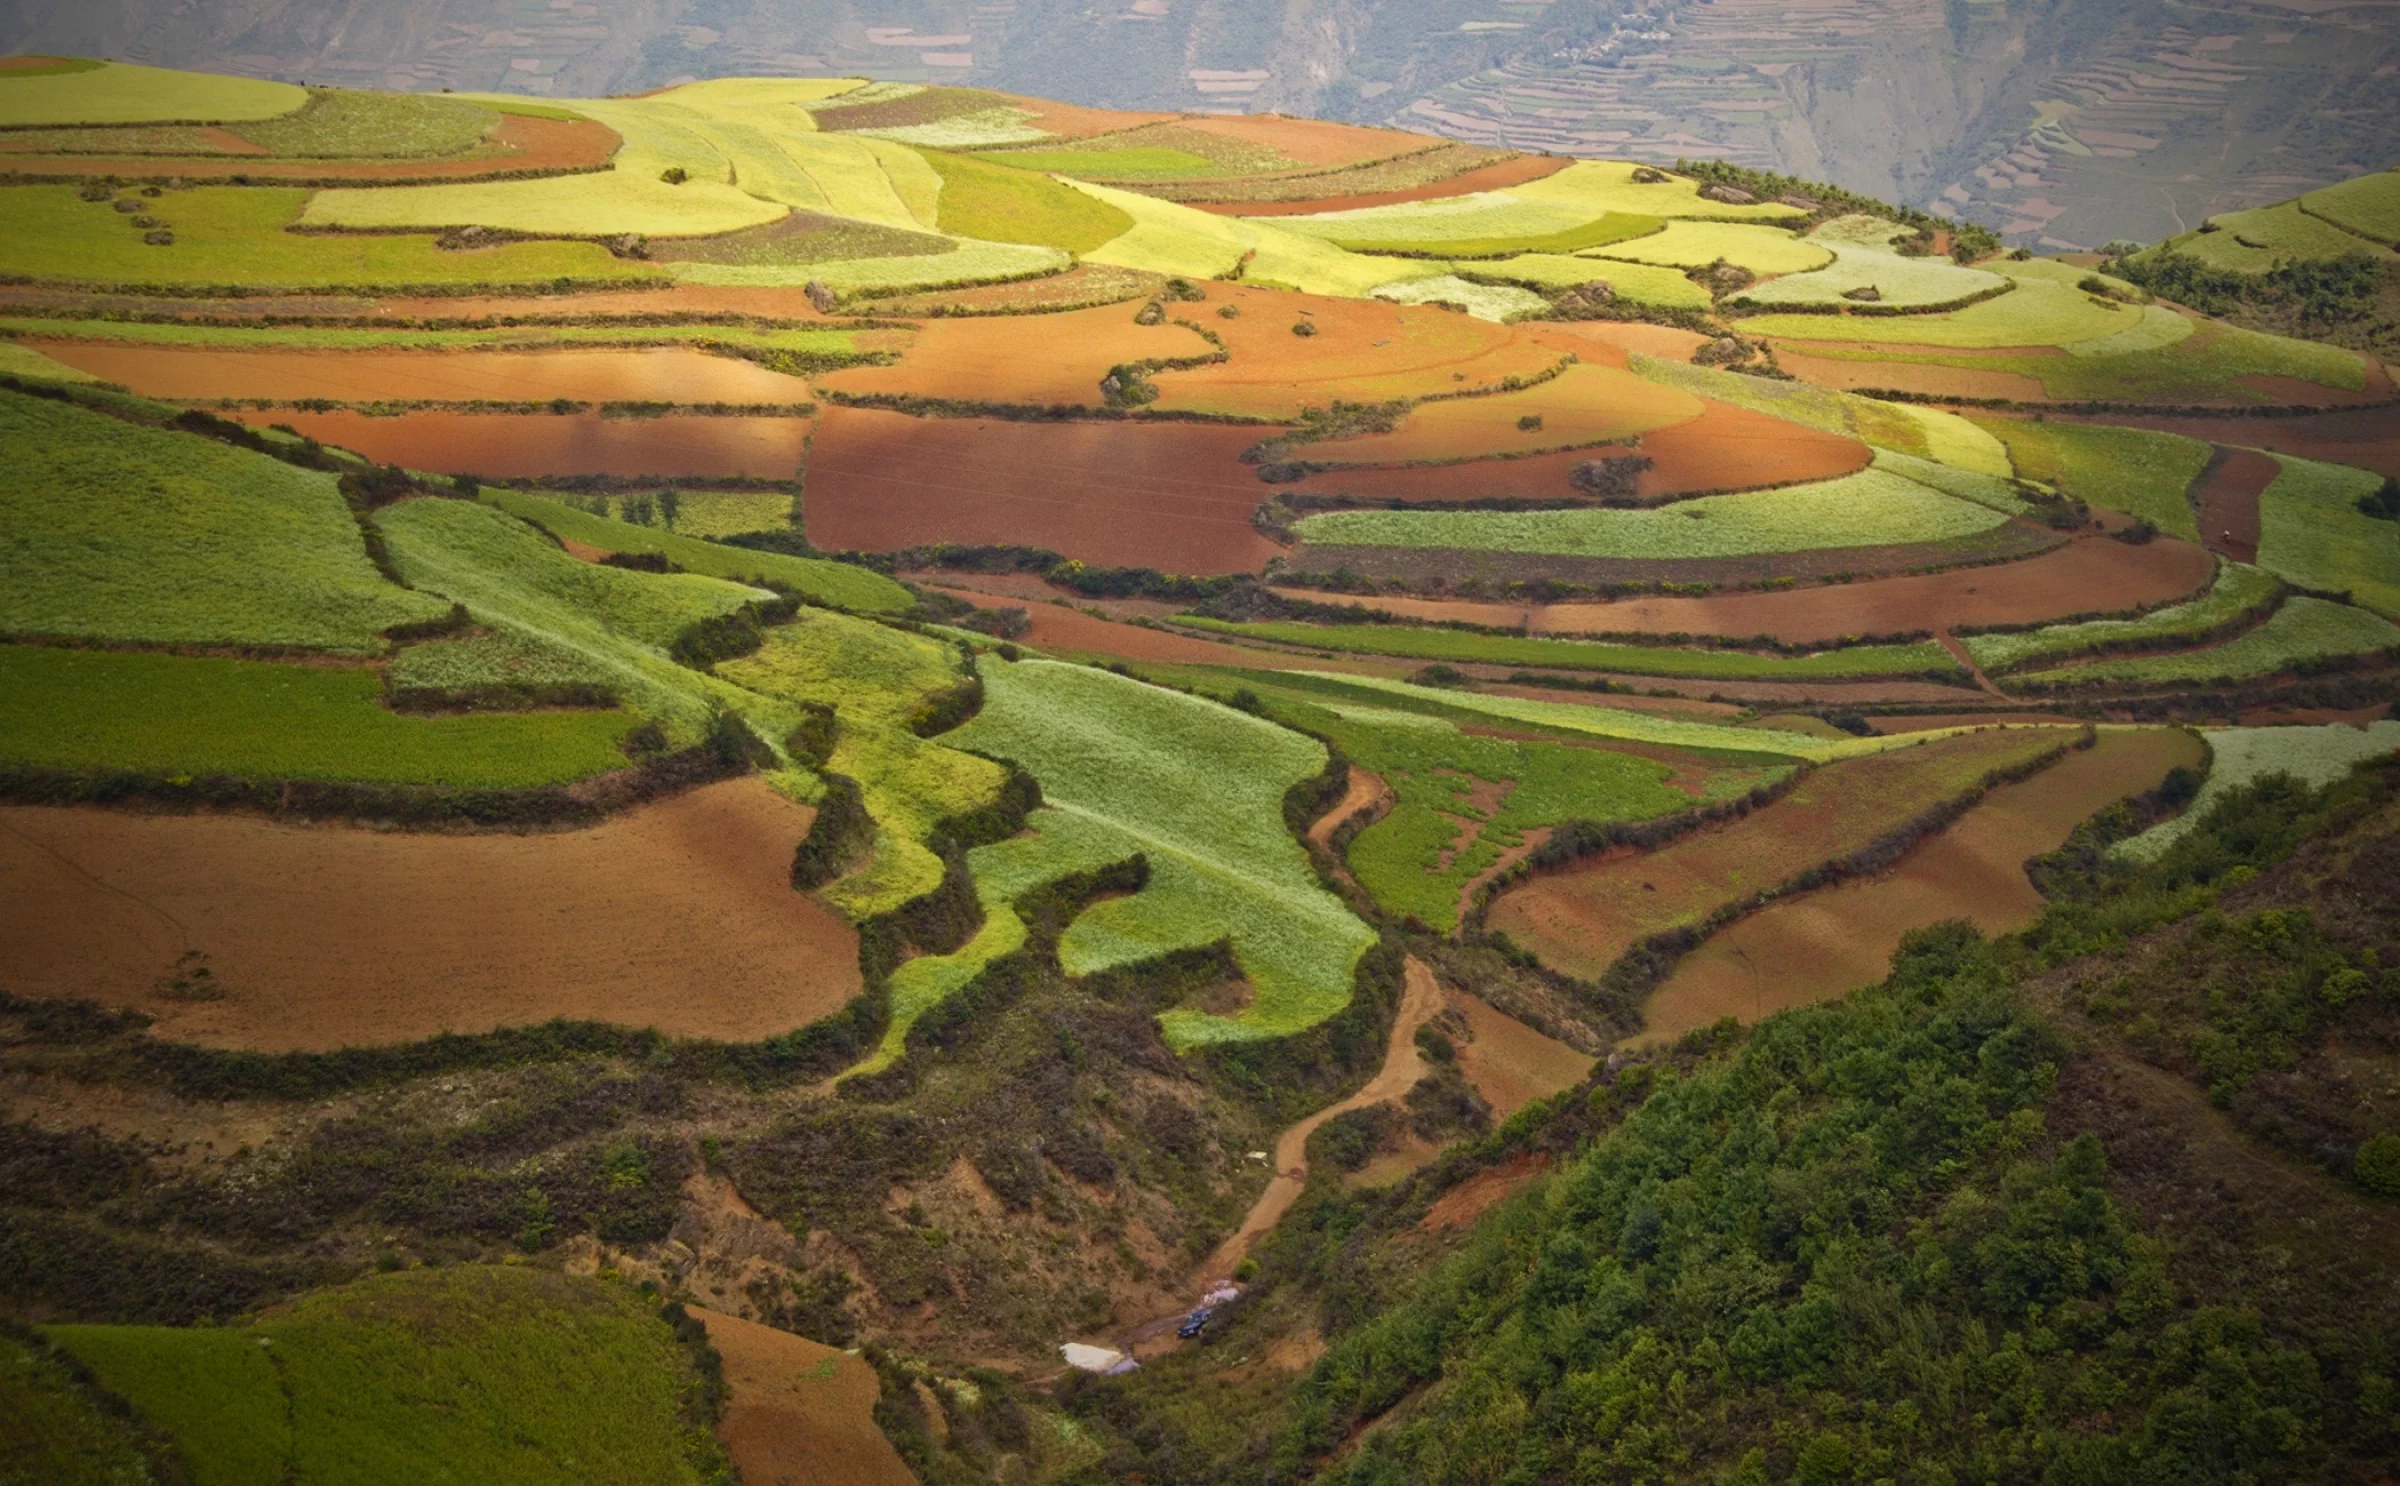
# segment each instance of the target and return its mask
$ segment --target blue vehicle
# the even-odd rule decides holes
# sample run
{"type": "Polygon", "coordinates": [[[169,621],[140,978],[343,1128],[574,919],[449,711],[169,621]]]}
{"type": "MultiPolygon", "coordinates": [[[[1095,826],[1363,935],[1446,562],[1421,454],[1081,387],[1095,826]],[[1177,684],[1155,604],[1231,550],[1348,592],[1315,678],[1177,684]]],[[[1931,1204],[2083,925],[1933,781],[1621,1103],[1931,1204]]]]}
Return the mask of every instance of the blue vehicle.
{"type": "Polygon", "coordinates": [[[1192,1312],[1178,1328],[1177,1333],[1178,1338],[1188,1340],[1199,1336],[1214,1312],[1212,1307],[1204,1306],[1192,1312]]]}

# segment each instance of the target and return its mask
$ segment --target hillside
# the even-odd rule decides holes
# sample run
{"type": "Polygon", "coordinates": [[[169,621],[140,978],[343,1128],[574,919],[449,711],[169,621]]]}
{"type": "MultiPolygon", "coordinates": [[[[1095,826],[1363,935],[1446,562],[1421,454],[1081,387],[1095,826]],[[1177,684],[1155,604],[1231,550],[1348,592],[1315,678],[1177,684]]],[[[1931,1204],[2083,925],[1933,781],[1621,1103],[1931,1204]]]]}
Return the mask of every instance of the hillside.
{"type": "Polygon", "coordinates": [[[2270,311],[2382,229],[2378,176],[2113,259],[2041,255],[1931,211],[1749,166],[1530,155],[1336,119],[1115,111],[969,86],[733,75],[622,96],[362,90],[37,56],[0,71],[0,824],[0,1400],[0,1479],[717,1479],[723,1471],[901,1481],[2321,1479],[2369,1486],[2392,1468],[2387,1260],[2396,1183],[2389,866],[2400,712],[2400,393],[2375,341],[2270,311]]]}

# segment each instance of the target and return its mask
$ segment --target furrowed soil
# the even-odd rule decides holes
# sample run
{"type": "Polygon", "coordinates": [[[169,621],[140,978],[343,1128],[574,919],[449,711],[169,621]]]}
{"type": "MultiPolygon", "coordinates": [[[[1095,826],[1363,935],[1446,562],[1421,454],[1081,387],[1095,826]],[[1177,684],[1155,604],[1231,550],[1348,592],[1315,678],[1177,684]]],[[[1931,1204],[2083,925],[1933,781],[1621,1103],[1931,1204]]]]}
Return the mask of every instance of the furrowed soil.
{"type": "Polygon", "coordinates": [[[202,402],[228,398],[294,400],[321,398],[343,401],[543,402],[558,398],[588,401],[797,405],[812,400],[808,383],[745,360],[679,347],[599,350],[381,352],[375,351],[249,351],[153,347],[87,342],[28,342],[55,359],[149,397],[202,402]]]}
{"type": "Polygon", "coordinates": [[[2112,424],[2176,433],[2214,443],[2252,447],[2368,469],[2400,479],[2400,402],[2377,407],[2268,418],[2215,415],[2184,417],[2134,412],[2091,414],[2052,412],[2055,419],[2112,424]]]}
{"type": "Polygon", "coordinates": [[[1784,644],[1831,644],[1846,636],[1897,635],[1946,628],[2048,623],[2080,614],[2152,607],[2181,600],[2208,586],[2215,572],[2212,554],[2196,544],[2163,537],[2139,546],[2103,539],[2081,539],[2019,562],[1777,592],[1731,593],[1700,598],[1630,597],[1612,602],[1529,605],[1373,596],[1360,597],[1278,589],[1290,598],[1337,603],[1355,602],[1404,618],[1521,629],[1531,635],[1626,634],[1767,637],[1784,644]]]}
{"type": "Polygon", "coordinates": [[[1181,127],[1271,149],[1304,167],[1332,167],[1381,160],[1427,147],[1436,142],[1420,135],[1321,120],[1271,115],[1224,115],[1178,119],[1181,127]]]}
{"type": "Polygon", "coordinates": [[[1384,192],[1341,195],[1295,201],[1261,202],[1190,203],[1201,210],[1228,216],[1263,217],[1301,215],[1393,205],[1505,189],[1553,175],[1572,161],[1567,157],[1523,155],[1412,188],[1384,192]]]}
{"type": "Polygon", "coordinates": [[[455,836],[289,825],[233,815],[159,815],[44,807],[0,807],[0,983],[25,996],[86,998],[155,1015],[162,1035],[219,1046],[274,1051],[391,1043],[569,1018],[657,1028],[672,1035],[750,1041],[795,1029],[835,1011],[860,990],[855,934],[825,906],[789,888],[792,853],[814,816],[753,777],[713,784],[573,833],[455,836]],[[225,996],[212,1002],[163,999],[159,986],[185,950],[200,950],[225,996]]]}
{"type": "Polygon", "coordinates": [[[2022,764],[2068,740],[2066,730],[1989,729],[1818,768],[1778,801],[1741,819],[1703,829],[1652,852],[1616,851],[1531,879],[1496,898],[1488,914],[1488,927],[1505,932],[1555,969],[1586,978],[1597,976],[1638,941],[1654,933],[1703,920],[1718,907],[1774,888],[1822,862],[1848,856],[1972,787],[1989,772],[2022,764]]]}
{"type": "MultiPolygon", "coordinates": [[[[1428,467],[1326,471],[1287,487],[1299,494],[1348,497],[1373,502],[1450,503],[1507,500],[1549,503],[1590,503],[1591,497],[1571,483],[1577,466],[1596,458],[1633,451],[1649,458],[1653,466],[1636,476],[1635,496],[1647,504],[1681,497],[1827,480],[1855,473],[1871,462],[1872,450],[1854,438],[1820,431],[1706,399],[1695,399],[1697,416],[1642,432],[1631,450],[1592,449],[1428,467]]],[[[1351,441],[1304,446],[1298,458],[1342,459],[1351,441]]],[[[1415,417],[1471,405],[1464,402],[1426,405],[1415,417]]]]}
{"type": "Polygon", "coordinates": [[[341,181],[434,183],[530,173],[549,174],[603,170],[623,141],[614,131],[593,120],[559,120],[507,113],[489,138],[503,152],[470,157],[373,160],[341,159],[261,159],[258,147],[228,131],[218,130],[221,154],[170,157],[149,155],[113,157],[29,153],[40,140],[0,135],[0,156],[9,171],[26,175],[125,176],[140,179],[181,177],[189,181],[218,181],[237,174],[256,181],[341,181]]]}
{"type": "MultiPolygon", "coordinates": [[[[1579,365],[1552,379],[1517,392],[1419,404],[1394,431],[1307,445],[1305,458],[1364,465],[1424,460],[1471,460],[1590,445],[1646,434],[1698,418],[1706,409],[1702,400],[1680,389],[1663,386],[1606,365],[1579,365]]],[[[1605,448],[1582,450],[1586,458],[1620,451],[1605,448]]]]}
{"type": "Polygon", "coordinates": [[[1261,428],[1162,422],[1033,422],[962,418],[919,418],[876,410],[830,407],[821,415],[808,465],[804,505],[808,539],[821,549],[886,551],[924,544],[1022,544],[1107,566],[1146,566],[1184,575],[1254,571],[1281,550],[1250,524],[1250,513],[1267,492],[1237,456],[1268,431],[1261,428]]]}
{"type": "Polygon", "coordinates": [[[1446,993],[1448,1007],[1465,1020],[1466,1035],[1453,1037],[1463,1074],[1491,1108],[1495,1120],[1504,1120],[1528,1104],[1582,1084],[1597,1060],[1537,1031],[1470,993],[1450,988],[1446,993]]]}
{"type": "Polygon", "coordinates": [[[1231,645],[1186,633],[1113,622],[1076,609],[1045,603],[1031,603],[964,588],[941,586],[941,591],[984,608],[1025,607],[1031,624],[1023,642],[1045,651],[1077,653],[1157,665],[1203,665],[1261,669],[1312,669],[1396,676],[1415,668],[1417,662],[1375,662],[1348,658],[1329,660],[1310,655],[1231,645]]]}
{"type": "Polygon", "coordinates": [[[727,1395],[725,1412],[716,1429],[742,1481],[757,1483],[859,1482],[859,1486],[915,1486],[915,1478],[874,1421],[873,1410],[880,1393],[878,1377],[868,1362],[847,1352],[747,1320],[694,1307],[723,1363],[727,1395]]]}
{"type": "Polygon", "coordinates": [[[793,480],[802,468],[810,418],[687,416],[612,418],[594,414],[497,414],[431,410],[378,418],[358,412],[241,411],[236,416],[257,427],[282,422],[303,434],[381,462],[442,473],[470,473],[487,478],[600,476],[793,480]]]}
{"type": "Polygon", "coordinates": [[[1033,115],[1032,126],[1046,131],[1064,140],[1122,131],[1149,124],[1179,121],[1173,113],[1129,112],[1089,107],[1008,94],[1012,105],[1026,110],[1033,115]]]}
{"type": "Polygon", "coordinates": [[[1362,299],[1340,299],[1213,282],[1200,286],[1208,301],[1176,307],[1179,313],[1209,327],[1227,343],[1227,362],[1157,374],[1158,409],[1291,419],[1304,407],[1449,394],[1542,375],[1558,365],[1562,352],[1507,327],[1445,310],[1362,299]],[[1221,319],[1216,310],[1229,303],[1241,312],[1234,320],[1221,319]],[[1316,326],[1314,336],[1294,335],[1298,322],[1316,326]]]}
{"type": "Polygon", "coordinates": [[[1105,400],[1099,384],[1119,363],[1210,354],[1212,347],[1188,329],[1170,323],[1146,327],[1134,323],[1135,305],[1106,305],[1097,308],[1042,315],[927,320],[896,365],[848,368],[817,379],[828,390],[862,394],[889,394],[995,403],[1099,407],[1105,400]]]}
{"type": "Polygon", "coordinates": [[[2201,536],[2211,551],[2241,563],[2255,563],[2261,531],[2260,497],[2281,471],[2275,459],[2253,450],[2220,446],[2198,479],[2196,506],[2201,536]]]}
{"type": "Polygon", "coordinates": [[[2077,751],[2031,780],[1999,787],[1952,826],[1921,843],[1889,871],[1871,880],[1846,883],[1779,902],[1730,925],[1685,958],[1645,1006],[1645,1032],[1636,1045],[1664,1044],[1728,1015],[1751,1023],[1782,1009],[1834,998],[1883,978],[1903,934],[1947,919],[1967,919],[1988,934],[2012,933],[2039,917],[2045,902],[2025,875],[2024,862],[2058,847],[2080,822],[2117,801],[2155,786],[2173,766],[2200,767],[2205,751],[2196,737],[2178,728],[2103,733],[2094,748],[2077,751]]]}
{"type": "MultiPolygon", "coordinates": [[[[2037,377],[1998,369],[1973,369],[1891,361],[1858,361],[1811,355],[1793,349],[1791,342],[1777,342],[1774,351],[1777,364],[1801,381],[1849,392],[1864,388],[1897,390],[1935,397],[1970,399],[1999,399],[2040,404],[2049,397],[2037,377]]],[[[2022,348],[2011,352],[2012,357],[2029,358],[2044,353],[2022,348]]]]}

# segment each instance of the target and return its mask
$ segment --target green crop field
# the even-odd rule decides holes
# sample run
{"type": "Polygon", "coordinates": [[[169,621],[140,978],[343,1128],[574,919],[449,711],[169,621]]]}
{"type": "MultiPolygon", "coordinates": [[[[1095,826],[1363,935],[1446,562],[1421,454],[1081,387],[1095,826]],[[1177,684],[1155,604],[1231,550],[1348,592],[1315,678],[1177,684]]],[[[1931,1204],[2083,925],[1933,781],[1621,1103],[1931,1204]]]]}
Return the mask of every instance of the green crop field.
{"type": "Polygon", "coordinates": [[[2318,788],[2346,777],[2357,764],[2400,751],[2400,721],[2378,721],[2359,728],[2341,723],[2326,726],[2211,729],[2201,733],[2210,750],[2209,772],[2201,790],[2181,814],[2115,846],[2111,854],[2133,861],[2155,861],[2206,817],[2212,807],[2226,794],[2271,775],[2282,774],[2318,788]]]}
{"type": "Polygon", "coordinates": [[[502,119],[497,108],[438,95],[397,94],[324,88],[310,89],[307,104],[295,112],[240,128],[240,135],[273,155],[312,158],[400,158],[460,155],[474,149],[502,119]]]}
{"type": "MultiPolygon", "coordinates": [[[[1274,225],[1282,230],[1354,248],[1406,245],[1425,241],[1510,242],[1573,233],[1605,219],[1607,213],[1570,204],[1530,201],[1517,192],[1490,191],[1402,204],[1272,218],[1274,225]]],[[[1650,228],[1658,217],[1618,212],[1618,219],[1650,228]]]]}
{"type": "Polygon", "coordinates": [[[1147,854],[1152,876],[1142,892],[1087,908],[1060,943],[1061,964],[1072,974],[1087,974],[1226,939],[1256,993],[1254,1005],[1233,1018],[1183,1008],[1161,1018],[1176,1045],[1284,1035],[1316,1024],[1347,1004],[1353,968],[1373,936],[1316,882],[1281,816],[1284,792],[1324,767],[1323,746],[1258,718],[1098,670],[1054,662],[986,662],[984,710],[946,741],[992,756],[1013,759],[1039,778],[1047,805],[1037,820],[1070,815],[1116,835],[1118,855],[1147,854]]]}
{"type": "Polygon", "coordinates": [[[1141,181],[1207,178],[1223,172],[1216,161],[1184,149],[1153,145],[1080,149],[1069,147],[1010,150],[991,155],[992,160],[1021,170],[1076,175],[1103,181],[1141,181]]]}
{"type": "Polygon", "coordinates": [[[2265,624],[2215,646],[2172,654],[2138,657],[2024,674],[2020,681],[2029,689],[2056,689],[2087,685],[2201,685],[2242,681],[2280,674],[2312,661],[2400,652],[2400,626],[2360,608],[2305,596],[2292,596],[2265,624]]]}
{"type": "Polygon", "coordinates": [[[1885,308],[1945,305],[2011,287],[2009,280],[1983,270],[1962,268],[1942,257],[1904,257],[1887,249],[1890,239],[1905,229],[1869,218],[1850,217],[1828,223],[1807,241],[1831,251],[1835,261],[1825,268],[1772,279],[1742,291],[1737,302],[1745,306],[1810,305],[1841,307],[1855,302],[1849,296],[1872,288],[1880,297],[1873,303],[1885,308]]]}
{"type": "Polygon", "coordinates": [[[1632,179],[1636,166],[1629,162],[1580,160],[1547,177],[1508,189],[1508,194],[1522,201],[1561,207],[1590,216],[1613,212],[1719,221],[1768,222],[1804,218],[1804,210],[1776,203],[1728,204],[1701,198],[1699,182],[1675,176],[1655,184],[1639,184],[1632,179]]]}
{"type": "MultiPolygon", "coordinates": [[[[1512,286],[1480,283],[1454,275],[1442,275],[1380,286],[1372,291],[1373,297],[1408,305],[1440,304],[1455,305],[1474,317],[1501,323],[1545,312],[1549,303],[1538,294],[1512,286]]],[[[1503,268],[1510,260],[1490,266],[1503,268]]]]}
{"type": "Polygon", "coordinates": [[[1734,679],[1801,680],[1956,672],[1958,665],[1939,644],[1860,646],[1801,656],[1761,655],[1730,649],[1707,649],[1541,638],[1392,624],[1323,625],[1298,622],[1232,622],[1186,617],[1176,622],[1217,633],[1312,648],[1457,662],[1545,666],[1647,675],[1734,679]]]}
{"type": "Polygon", "coordinates": [[[2387,246],[2400,247],[2400,172],[2387,170],[2314,191],[2299,199],[2305,210],[2346,230],[2387,246]]]}
{"type": "MultiPolygon", "coordinates": [[[[128,1422],[105,1414],[64,1367],[8,1336],[0,1336],[0,1417],[8,1420],[8,1429],[0,1434],[0,1480],[47,1486],[145,1486],[157,1479],[128,1422]]],[[[216,1486],[204,1478],[197,1486],[216,1486]]]]}
{"type": "Polygon", "coordinates": [[[878,293],[963,285],[1038,276],[1067,269],[1073,261],[1061,250],[1032,245],[962,240],[941,253],[835,259],[806,263],[731,263],[683,261],[669,263],[669,272],[681,282],[739,287],[793,287],[819,280],[839,292],[878,293]]]}
{"type": "Polygon", "coordinates": [[[2163,531],[2188,540],[2198,540],[2197,518],[2185,493],[2207,465],[2213,451],[2207,443],[2178,435],[2135,429],[1978,416],[1973,421],[2002,441],[2021,476],[2053,485],[2063,493],[2092,505],[2146,519],[2163,531]]]}
{"type": "Polygon", "coordinates": [[[2131,619],[2110,619],[2049,626],[2022,632],[1970,636],[1962,642],[1980,669],[1995,674],[2025,667],[2032,663],[2156,642],[2165,644],[2205,634],[2269,604],[2281,589],[2278,579],[2256,567],[2224,562],[2207,594],[2189,602],[2165,607],[2131,619]]]}
{"type": "Polygon", "coordinates": [[[176,1441],[199,1486],[376,1481],[700,1483],[724,1468],[722,1449],[685,1411],[686,1394],[698,1384],[693,1361],[647,1299],[622,1283],[576,1279],[539,1269],[465,1265],[379,1276],[307,1296],[243,1326],[220,1330],[76,1325],[50,1328],[49,1335],[176,1441]]]}
{"type": "Polygon", "coordinates": [[[935,888],[943,872],[941,860],[924,844],[937,822],[992,804],[1006,776],[990,761],[917,737],[908,727],[912,712],[966,680],[955,645],[855,618],[812,609],[773,631],[756,654],[720,663],[717,674],[756,693],[789,701],[824,703],[837,709],[836,740],[827,768],[857,781],[869,812],[881,828],[872,859],[856,872],[825,888],[824,897],[855,921],[892,909],[935,888]]]}
{"type": "Polygon", "coordinates": [[[98,380],[91,375],[61,363],[33,348],[8,339],[0,339],[0,375],[34,381],[88,383],[98,380]]]}
{"type": "Polygon", "coordinates": [[[1038,174],[965,156],[936,153],[927,157],[942,179],[938,224],[940,230],[964,237],[1050,247],[1081,254],[1096,249],[1132,228],[1134,220],[1119,208],[1038,174]]]}
{"type": "Polygon", "coordinates": [[[2354,601],[2389,618],[2400,619],[2400,525],[2367,516],[2357,508],[2358,499],[2377,490],[2382,477],[2359,469],[2276,455],[2281,472],[2260,497],[2261,533],[2258,564],[2302,588],[2349,593],[2354,601]]]}
{"type": "Polygon", "coordinates": [[[786,588],[815,603],[868,612],[901,612],[914,604],[906,588],[880,574],[852,564],[740,548],[590,514],[544,496],[485,485],[478,497],[485,503],[535,524],[560,537],[613,553],[659,554],[684,571],[749,584],[786,588]]]}
{"type": "Polygon", "coordinates": [[[2359,236],[2302,209],[2299,203],[2289,201],[2264,208],[2220,214],[2210,219],[2210,228],[2169,239],[2159,250],[2187,254],[2211,266],[2246,273],[2260,273],[2294,260],[2320,260],[2385,250],[2386,244],[2359,236]]]}
{"type": "Polygon", "coordinates": [[[1572,289],[1595,281],[1606,282],[1621,298],[1638,303],[1671,308],[1706,309],[1711,301],[1707,292],[1676,269],[1599,257],[1526,254],[1502,259],[1464,261],[1448,265],[1456,274],[1522,283],[1546,290],[1572,289]]]}
{"type": "Polygon", "coordinates": [[[1922,457],[1930,454],[1926,423],[1910,408],[1798,382],[1753,377],[1637,353],[1628,358],[1629,368],[1645,379],[1828,432],[1852,435],[1880,449],[1922,457]]]}
{"type": "MultiPolygon", "coordinates": [[[[229,285],[312,287],[543,283],[560,278],[633,280],[658,276],[655,266],[616,258],[595,243],[522,241],[457,253],[437,250],[429,236],[312,234],[287,231],[311,203],[310,192],[297,188],[201,186],[169,193],[144,207],[174,232],[175,242],[164,247],[146,244],[143,231],[105,203],[83,202],[71,186],[0,186],[0,212],[12,225],[0,238],[0,273],[49,280],[108,284],[229,285]]],[[[381,194],[408,195],[411,191],[392,187],[381,194]]]]}
{"type": "Polygon", "coordinates": [[[412,586],[460,602],[476,619],[497,623],[575,657],[600,674],[629,707],[659,721],[675,743],[692,743],[705,733],[711,700],[739,706],[744,698],[735,689],[667,658],[666,649],[688,627],[767,596],[759,590],[699,574],[650,574],[584,562],[559,549],[528,524],[491,507],[460,500],[415,500],[377,514],[399,571],[412,586]]]}
{"type": "MultiPolygon", "coordinates": [[[[710,539],[757,532],[790,530],[792,524],[793,499],[777,491],[682,491],[677,492],[678,509],[671,530],[683,536],[710,539]]],[[[625,497],[619,497],[617,515],[623,518],[625,497]]]]}
{"type": "Polygon", "coordinates": [[[385,670],[394,690],[464,692],[490,688],[529,692],[562,687],[595,687],[612,690],[613,675],[583,654],[515,629],[495,628],[492,633],[457,639],[436,639],[407,646],[390,661],[385,670]]]}
{"type": "Polygon", "coordinates": [[[0,713],[0,761],[45,769],[195,776],[403,783],[482,789],[518,789],[568,781],[626,766],[617,744],[635,719],[614,711],[421,717],[386,711],[378,671],[210,658],[0,645],[0,693],[12,700],[0,713]]]}
{"type": "Polygon", "coordinates": [[[1697,499],[1650,510],[1583,509],[1522,511],[1344,511],[1308,517],[1294,525],[1295,532],[1310,544],[1503,551],[1550,555],[1663,560],[1721,558],[1765,553],[1924,543],[1971,535],[2003,523],[2006,514],[1922,484],[1880,463],[1849,477],[1821,483],[1697,499]]]}
{"type": "Polygon", "coordinates": [[[0,127],[131,124],[153,122],[238,122],[270,119],[302,108],[309,94],[289,83],[161,69],[111,61],[97,67],[0,75],[0,127]]]}
{"type": "Polygon", "coordinates": [[[1760,275],[1803,273],[1827,267],[1833,260],[1833,252],[1822,245],[1806,241],[1785,229],[1770,226],[1720,222],[1672,221],[1656,234],[1591,250],[1587,255],[1673,268],[1704,267],[1722,260],[1760,275]]]}
{"type": "Polygon", "coordinates": [[[736,324],[631,325],[616,323],[573,325],[526,325],[444,329],[391,329],[351,326],[272,325],[256,327],[125,321],[44,319],[0,316],[0,332],[33,338],[179,347],[210,347],[230,349],[427,350],[521,349],[682,346],[731,351],[790,351],[805,357],[852,358],[858,346],[853,332],[802,327],[759,327],[736,324]]]}
{"type": "Polygon", "coordinates": [[[394,586],[378,574],[332,477],[196,436],[140,427],[66,404],[0,391],[0,442],[11,454],[0,466],[0,634],[218,646],[285,647],[362,654],[383,650],[382,629],[441,617],[447,605],[394,586]]]}
{"type": "Polygon", "coordinates": [[[1525,254],[1570,254],[1661,234],[1667,224],[1657,218],[1612,213],[1563,229],[1543,233],[1395,238],[1385,235],[1355,239],[1333,234],[1325,239],[1350,250],[1440,258],[1478,259],[1525,254]]]}
{"type": "Polygon", "coordinates": [[[1965,350],[2062,346],[2094,340],[2137,326],[2144,319],[2141,307],[2098,299],[2075,287],[2087,273],[2062,264],[2038,261],[1993,263],[1988,270],[2008,277],[2017,286],[2009,293],[1956,310],[1863,325],[1853,318],[1808,314],[1758,315],[1743,320],[1744,332],[1771,339],[1818,341],[1862,340],[1965,350]]]}

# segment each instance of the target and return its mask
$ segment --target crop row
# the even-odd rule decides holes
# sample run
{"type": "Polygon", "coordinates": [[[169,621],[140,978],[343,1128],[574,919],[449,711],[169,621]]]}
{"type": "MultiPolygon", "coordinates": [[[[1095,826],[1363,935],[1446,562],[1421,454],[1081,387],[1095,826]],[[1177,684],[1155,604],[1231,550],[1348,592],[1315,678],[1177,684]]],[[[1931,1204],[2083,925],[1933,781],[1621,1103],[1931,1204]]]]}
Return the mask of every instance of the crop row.
{"type": "Polygon", "coordinates": [[[1294,646],[1452,662],[1547,666],[1642,675],[1735,679],[1788,680],[1957,674],[1958,663],[1938,644],[1864,645],[1800,656],[1760,655],[1732,649],[1707,649],[1555,639],[1403,625],[1343,625],[1282,621],[1239,623],[1184,616],[1177,623],[1214,632],[1294,646]]]}

